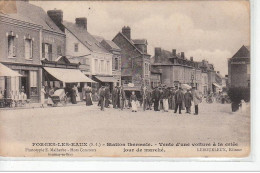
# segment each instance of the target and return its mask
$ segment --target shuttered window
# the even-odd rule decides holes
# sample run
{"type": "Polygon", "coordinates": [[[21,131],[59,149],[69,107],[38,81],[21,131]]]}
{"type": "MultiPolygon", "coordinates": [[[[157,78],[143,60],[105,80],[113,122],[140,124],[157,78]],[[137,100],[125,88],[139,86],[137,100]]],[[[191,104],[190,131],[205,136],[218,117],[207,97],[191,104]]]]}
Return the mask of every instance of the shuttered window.
{"type": "Polygon", "coordinates": [[[28,59],[32,59],[32,40],[30,39],[25,39],[25,58],[28,59]]]}

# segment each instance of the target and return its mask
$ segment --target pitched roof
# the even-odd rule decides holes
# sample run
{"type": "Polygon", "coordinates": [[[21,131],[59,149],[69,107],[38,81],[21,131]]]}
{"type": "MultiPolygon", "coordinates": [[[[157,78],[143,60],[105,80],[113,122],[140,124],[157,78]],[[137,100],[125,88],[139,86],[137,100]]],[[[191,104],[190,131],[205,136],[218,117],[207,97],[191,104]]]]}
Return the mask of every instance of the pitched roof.
{"type": "Polygon", "coordinates": [[[17,13],[13,13],[5,14],[8,16],[15,19],[20,20],[31,23],[39,25],[43,27],[43,29],[44,29],[61,33],[63,34],[63,33],[58,27],[47,14],[42,8],[29,3],[29,2],[20,1],[16,1],[15,0],[16,4],[17,13]]]}
{"type": "Polygon", "coordinates": [[[104,38],[100,36],[92,35],[100,44],[104,39],[104,38]]]}
{"type": "Polygon", "coordinates": [[[152,62],[153,60],[152,64],[153,63],[168,64],[167,65],[173,64],[173,61],[172,63],[171,58],[175,58],[175,57],[180,58],[180,55],[178,54],[174,57],[170,51],[169,51],[162,49],[161,50],[161,54],[159,56],[160,62],[158,62],[158,57],[157,59],[154,55],[152,58],[152,62]]]}
{"type": "Polygon", "coordinates": [[[67,30],[69,30],[80,42],[90,50],[92,51],[104,53],[109,53],[95,38],[95,37],[90,34],[86,29],[79,27],[75,24],[73,23],[64,21],[63,24],[67,30]]]}
{"type": "Polygon", "coordinates": [[[117,50],[121,50],[113,41],[107,40],[102,40],[105,42],[111,47],[111,49],[117,50]]]}
{"type": "Polygon", "coordinates": [[[245,46],[243,45],[233,56],[232,58],[250,58],[250,46],[245,46]]]}
{"type": "MultiPolygon", "coordinates": [[[[147,53],[143,53],[145,52],[140,51],[140,48],[139,50],[137,46],[136,48],[134,41],[132,39],[128,39],[122,32],[119,32],[114,38],[118,35],[120,34],[121,35],[135,48],[140,54],[145,55],[147,55],[151,56],[147,53]]],[[[113,39],[112,38],[112,40],[113,40],[113,39]]]]}
{"type": "Polygon", "coordinates": [[[145,39],[133,39],[132,42],[133,40],[134,44],[147,44],[147,40],[145,39]]]}

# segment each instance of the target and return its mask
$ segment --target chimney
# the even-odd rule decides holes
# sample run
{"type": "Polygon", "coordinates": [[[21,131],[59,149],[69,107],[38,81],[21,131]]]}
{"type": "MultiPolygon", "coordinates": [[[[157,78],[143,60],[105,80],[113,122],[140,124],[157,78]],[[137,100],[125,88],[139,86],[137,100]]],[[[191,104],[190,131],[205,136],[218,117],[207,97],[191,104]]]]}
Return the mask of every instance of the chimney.
{"type": "Polygon", "coordinates": [[[76,18],[75,21],[77,26],[87,30],[87,18],[83,17],[79,17],[81,18],[76,18]]]}
{"type": "Polygon", "coordinates": [[[52,20],[61,30],[62,31],[64,32],[64,27],[62,23],[63,21],[63,12],[62,10],[58,10],[54,9],[55,10],[48,10],[47,13],[48,15],[52,20]]]}
{"type": "Polygon", "coordinates": [[[122,31],[123,35],[125,35],[130,41],[131,39],[131,28],[128,26],[125,27],[125,25],[122,29],[122,31]]]}
{"type": "Polygon", "coordinates": [[[160,47],[155,47],[155,61],[156,63],[160,63],[161,61],[161,55],[162,51],[160,47]]]}
{"type": "Polygon", "coordinates": [[[185,56],[184,53],[185,52],[181,52],[181,57],[183,60],[185,56]]]}
{"type": "Polygon", "coordinates": [[[190,57],[190,61],[193,61],[193,57],[190,57]]]}
{"type": "Polygon", "coordinates": [[[175,56],[176,56],[176,49],[172,49],[172,55],[175,56]]]}

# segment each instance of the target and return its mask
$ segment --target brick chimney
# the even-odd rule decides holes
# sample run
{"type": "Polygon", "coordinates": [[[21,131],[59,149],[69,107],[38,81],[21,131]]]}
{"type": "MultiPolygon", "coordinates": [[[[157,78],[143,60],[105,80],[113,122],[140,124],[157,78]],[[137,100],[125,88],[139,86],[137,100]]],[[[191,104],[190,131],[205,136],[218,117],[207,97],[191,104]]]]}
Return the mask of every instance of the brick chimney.
{"type": "Polygon", "coordinates": [[[122,29],[122,31],[123,35],[125,35],[130,41],[131,39],[131,28],[128,26],[124,26],[122,29]]]}
{"type": "Polygon", "coordinates": [[[76,18],[75,21],[77,26],[87,30],[87,18],[83,17],[79,17],[81,18],[76,18]]]}
{"type": "Polygon", "coordinates": [[[63,12],[62,10],[58,10],[54,9],[55,10],[48,10],[47,13],[48,15],[52,20],[60,29],[60,30],[64,32],[64,27],[62,23],[63,21],[63,12]]]}
{"type": "Polygon", "coordinates": [[[193,57],[190,57],[190,61],[193,61],[193,57]]]}
{"type": "Polygon", "coordinates": [[[161,63],[162,62],[162,58],[161,57],[162,51],[160,47],[155,47],[155,63],[161,63]]]}
{"type": "Polygon", "coordinates": [[[176,56],[176,49],[172,49],[172,55],[175,56],[176,56]]]}
{"type": "Polygon", "coordinates": [[[185,52],[181,52],[181,57],[183,60],[185,56],[184,53],[185,52]]]}

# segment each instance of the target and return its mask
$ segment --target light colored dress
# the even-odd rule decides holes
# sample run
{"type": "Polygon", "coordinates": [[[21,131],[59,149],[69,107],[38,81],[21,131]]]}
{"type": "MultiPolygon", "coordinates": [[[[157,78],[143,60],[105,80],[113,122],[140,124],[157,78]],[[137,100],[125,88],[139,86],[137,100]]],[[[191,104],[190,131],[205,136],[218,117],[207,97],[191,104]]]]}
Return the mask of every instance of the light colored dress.
{"type": "Polygon", "coordinates": [[[45,102],[45,95],[46,93],[43,87],[41,90],[41,104],[43,105],[45,102]]]}

